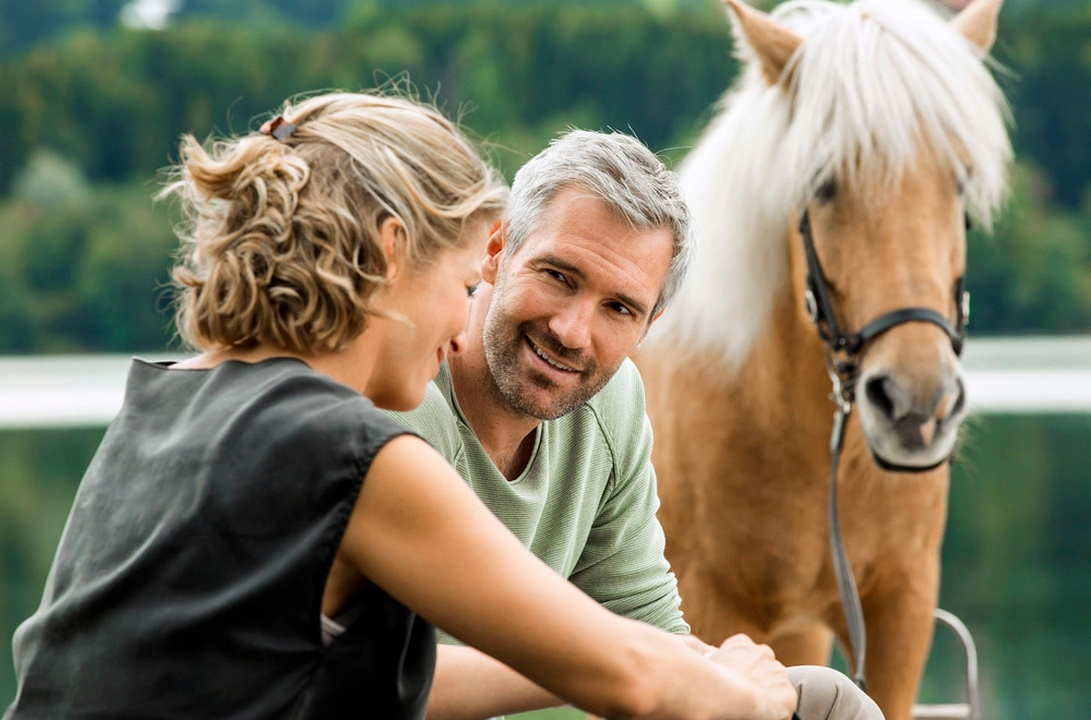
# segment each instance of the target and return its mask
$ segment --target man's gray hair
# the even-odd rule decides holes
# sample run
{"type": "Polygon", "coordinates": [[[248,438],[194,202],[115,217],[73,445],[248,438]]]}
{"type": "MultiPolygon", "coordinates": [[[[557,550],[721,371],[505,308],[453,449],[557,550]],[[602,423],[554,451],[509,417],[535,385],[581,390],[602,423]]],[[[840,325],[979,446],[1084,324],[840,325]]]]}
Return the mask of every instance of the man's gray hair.
{"type": "Polygon", "coordinates": [[[679,288],[687,272],[692,246],[689,213],[681,193],[677,174],[667,168],[646,146],[632,137],[618,132],[604,133],[580,130],[571,130],[555,138],[550,145],[524,165],[515,175],[508,208],[507,225],[508,242],[506,254],[513,254],[536,228],[540,218],[555,195],[564,188],[577,186],[592,192],[635,228],[642,230],[664,228],[671,230],[673,246],[672,260],[666,280],[653,310],[652,317],[667,305],[679,288]]]}

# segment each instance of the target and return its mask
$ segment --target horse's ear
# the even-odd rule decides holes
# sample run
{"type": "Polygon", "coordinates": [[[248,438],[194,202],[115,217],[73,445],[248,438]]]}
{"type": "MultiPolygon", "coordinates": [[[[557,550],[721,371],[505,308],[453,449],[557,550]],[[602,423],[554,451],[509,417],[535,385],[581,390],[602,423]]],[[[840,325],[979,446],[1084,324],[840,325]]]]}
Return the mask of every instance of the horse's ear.
{"type": "Polygon", "coordinates": [[[971,0],[958,15],[951,20],[953,26],[973,44],[985,54],[989,51],[996,39],[999,13],[1003,0],[971,0]]]}
{"type": "Polygon", "coordinates": [[[788,62],[802,41],[800,37],[779,25],[765,13],[751,7],[741,0],[722,0],[733,12],[735,18],[736,42],[740,42],[752,51],[753,55],[760,63],[764,77],[770,85],[776,84],[788,62]]]}

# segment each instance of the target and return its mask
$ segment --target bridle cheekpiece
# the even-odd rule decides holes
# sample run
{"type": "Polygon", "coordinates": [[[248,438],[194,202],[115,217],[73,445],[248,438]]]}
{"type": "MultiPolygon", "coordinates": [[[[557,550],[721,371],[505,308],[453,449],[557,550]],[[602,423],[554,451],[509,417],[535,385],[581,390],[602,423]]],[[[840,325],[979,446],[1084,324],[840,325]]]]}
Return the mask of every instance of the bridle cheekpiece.
{"type": "MultiPolygon", "coordinates": [[[[830,547],[853,654],[853,680],[865,692],[866,631],[859,595],[840,532],[837,492],[838,470],[847,422],[854,405],[861,358],[870,343],[886,332],[900,325],[912,322],[926,322],[940,327],[949,338],[956,356],[961,356],[970,312],[970,293],[965,289],[964,276],[957,278],[954,289],[955,319],[953,326],[943,314],[929,307],[907,307],[890,311],[871,321],[856,333],[845,332],[838,322],[828,282],[814,244],[808,210],[804,207],[798,224],[807,265],[805,306],[825,347],[825,363],[832,387],[831,398],[836,406],[830,440],[831,476],[829,489],[828,516],[830,547]]],[[[948,461],[949,456],[928,467],[901,466],[890,462],[873,452],[876,462],[886,471],[921,472],[931,470],[948,461]]]]}

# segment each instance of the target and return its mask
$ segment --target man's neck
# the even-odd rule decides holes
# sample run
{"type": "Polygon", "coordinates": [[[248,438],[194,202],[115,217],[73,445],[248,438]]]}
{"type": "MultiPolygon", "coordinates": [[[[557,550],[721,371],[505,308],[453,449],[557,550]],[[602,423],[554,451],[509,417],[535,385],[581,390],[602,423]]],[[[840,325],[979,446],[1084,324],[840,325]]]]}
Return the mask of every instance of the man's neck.
{"type": "Polygon", "coordinates": [[[481,444],[495,465],[509,481],[516,479],[524,470],[531,457],[535,441],[535,432],[542,421],[513,410],[504,402],[487,366],[482,349],[478,347],[450,357],[449,362],[453,391],[461,410],[481,444]]]}

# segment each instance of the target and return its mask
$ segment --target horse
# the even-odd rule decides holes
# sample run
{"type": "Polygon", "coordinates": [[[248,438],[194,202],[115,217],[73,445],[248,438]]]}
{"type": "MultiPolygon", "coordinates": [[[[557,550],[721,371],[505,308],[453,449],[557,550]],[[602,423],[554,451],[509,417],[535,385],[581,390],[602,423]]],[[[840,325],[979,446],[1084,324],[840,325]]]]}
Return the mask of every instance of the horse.
{"type": "Polygon", "coordinates": [[[1005,194],[1011,155],[1008,107],[987,63],[1002,0],[972,0],[951,19],[919,0],[859,0],[852,4],[799,0],[765,13],[736,0],[726,0],[742,72],[679,170],[696,237],[688,277],[664,316],[656,322],[636,357],[646,385],[668,558],[677,576],[685,614],[696,635],[710,643],[740,631],[769,644],[784,664],[827,664],[835,638],[847,649],[849,639],[828,548],[826,501],[830,487],[831,383],[848,367],[859,397],[845,427],[838,494],[843,534],[869,635],[867,677],[870,692],[890,720],[909,720],[930,645],[940,577],[939,554],[945,523],[950,456],[967,408],[953,325],[961,325],[966,254],[965,228],[970,220],[988,228],[1005,194]],[[898,318],[864,339],[846,365],[847,348],[828,345],[816,330],[814,315],[829,336],[829,322],[856,332],[878,318],[898,318]],[[816,292],[826,297],[825,314],[816,305],[816,292]]]}

